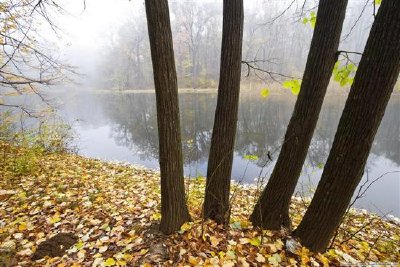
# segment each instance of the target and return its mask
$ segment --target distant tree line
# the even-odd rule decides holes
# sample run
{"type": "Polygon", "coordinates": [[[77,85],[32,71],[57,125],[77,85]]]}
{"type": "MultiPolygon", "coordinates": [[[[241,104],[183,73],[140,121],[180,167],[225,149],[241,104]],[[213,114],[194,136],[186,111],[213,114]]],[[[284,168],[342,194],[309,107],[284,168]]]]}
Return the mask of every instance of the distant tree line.
{"type": "MultiPolygon", "coordinates": [[[[242,84],[259,83],[272,83],[293,78],[300,78],[304,70],[313,29],[310,25],[304,25],[301,21],[315,11],[318,6],[318,1],[307,1],[303,8],[293,6],[287,12],[283,12],[292,1],[253,1],[244,5],[243,43],[242,60],[248,62],[255,68],[249,69],[244,65],[242,69],[242,84]]],[[[179,88],[218,88],[220,62],[220,49],[222,38],[222,2],[200,1],[175,1],[170,4],[171,26],[178,83],[179,88]]],[[[144,8],[140,8],[120,29],[116,36],[110,39],[109,44],[102,50],[104,51],[96,72],[97,81],[96,88],[121,90],[132,89],[153,89],[154,85],[151,70],[151,64],[149,40],[146,31],[147,27],[144,8]]],[[[345,33],[352,32],[343,42],[350,51],[361,51],[367,36],[364,29],[361,25],[367,25],[371,23],[371,17],[364,15],[354,24],[364,6],[354,2],[352,8],[347,11],[354,17],[347,24],[345,33]]],[[[351,54],[351,62],[358,62],[360,58],[351,54]]]]}

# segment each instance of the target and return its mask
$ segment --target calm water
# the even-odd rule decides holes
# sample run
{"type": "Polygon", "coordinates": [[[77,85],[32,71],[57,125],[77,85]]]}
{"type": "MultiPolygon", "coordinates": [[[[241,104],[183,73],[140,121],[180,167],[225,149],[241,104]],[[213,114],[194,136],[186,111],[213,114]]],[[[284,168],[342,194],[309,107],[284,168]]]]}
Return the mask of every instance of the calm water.
{"type": "MultiPolygon", "coordinates": [[[[109,160],[125,161],[151,168],[158,168],[158,144],[155,99],[155,95],[151,93],[119,94],[87,94],[77,93],[64,98],[61,114],[73,123],[79,137],[77,144],[82,155],[109,160]]],[[[271,96],[267,99],[261,99],[258,94],[241,94],[240,107],[232,179],[246,183],[254,183],[257,177],[268,177],[276,161],[288,122],[295,102],[295,96],[271,96]],[[258,155],[258,161],[245,160],[245,155],[258,155]],[[271,154],[273,161],[268,163],[267,152],[271,154]]],[[[383,214],[390,213],[400,217],[400,173],[387,173],[400,171],[400,96],[393,96],[391,100],[373,146],[367,166],[368,180],[371,181],[383,175],[381,179],[373,184],[364,197],[357,202],[356,206],[383,214]]],[[[192,177],[206,174],[207,160],[216,102],[216,93],[186,93],[180,95],[185,175],[192,177]]],[[[325,163],[346,98],[334,96],[326,99],[308,154],[297,189],[298,192],[309,195],[311,190],[316,187],[322,171],[321,167],[325,163]]],[[[366,174],[362,183],[367,179],[366,174]]]]}

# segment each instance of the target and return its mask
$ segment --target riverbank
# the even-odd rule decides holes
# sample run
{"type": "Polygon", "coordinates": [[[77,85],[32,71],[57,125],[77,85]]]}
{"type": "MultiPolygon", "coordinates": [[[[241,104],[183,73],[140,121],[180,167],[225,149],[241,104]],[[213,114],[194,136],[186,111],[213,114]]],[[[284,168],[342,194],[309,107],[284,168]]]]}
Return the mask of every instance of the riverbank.
{"type": "MultiPolygon", "coordinates": [[[[350,210],[337,236],[333,247],[324,254],[314,254],[301,247],[291,251],[286,247],[287,233],[253,229],[247,219],[257,195],[256,188],[233,185],[232,221],[228,228],[217,226],[211,221],[202,222],[199,218],[204,189],[204,179],[187,180],[188,203],[194,222],[183,225],[180,232],[168,237],[161,235],[156,227],[160,219],[159,208],[159,174],[154,171],[119,163],[111,163],[69,154],[53,153],[40,155],[32,162],[25,158],[26,150],[0,143],[0,266],[151,266],[159,264],[166,266],[235,266],[284,266],[329,266],[373,262],[400,262],[400,227],[398,219],[383,219],[376,215],[350,210]],[[60,233],[69,233],[74,241],[72,247],[61,256],[39,258],[38,251],[44,248],[39,245],[60,233]]],[[[299,222],[308,202],[294,197],[291,207],[291,215],[295,227],[299,222]]],[[[50,254],[54,252],[48,245],[47,250],[50,254]]]]}
{"type": "MultiPolygon", "coordinates": [[[[155,92],[154,88],[145,88],[141,89],[133,88],[105,88],[83,87],[70,86],[63,89],[53,89],[49,92],[55,93],[66,92],[83,92],[95,94],[154,94],[155,92]]],[[[241,83],[241,94],[253,94],[259,97],[262,89],[267,88],[269,92],[269,96],[293,96],[295,99],[297,96],[292,94],[290,90],[285,88],[280,83],[268,83],[268,86],[263,82],[256,82],[252,83],[241,83]]],[[[331,81],[327,90],[326,96],[347,96],[350,89],[348,86],[344,87],[340,86],[337,82],[331,81]]],[[[179,88],[178,91],[181,94],[217,94],[219,88],[215,87],[211,87],[209,88],[179,88]]],[[[391,96],[400,96],[400,83],[397,84],[391,96]]]]}

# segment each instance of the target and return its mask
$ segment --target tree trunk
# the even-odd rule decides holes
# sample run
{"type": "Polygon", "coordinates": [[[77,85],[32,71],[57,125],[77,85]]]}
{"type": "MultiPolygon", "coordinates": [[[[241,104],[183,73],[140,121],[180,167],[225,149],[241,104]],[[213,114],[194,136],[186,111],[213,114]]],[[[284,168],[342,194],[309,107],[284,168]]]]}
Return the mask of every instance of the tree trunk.
{"type": "Polygon", "coordinates": [[[154,79],[156,94],[157,116],[159,143],[159,157],[161,177],[161,219],[160,230],[165,233],[169,234],[179,229],[183,223],[190,220],[190,218],[186,204],[184,183],[181,139],[177,81],[174,57],[172,37],[169,14],[168,0],[146,0],[145,2],[151,51],[154,75],[154,79]]]}
{"type": "Polygon", "coordinates": [[[311,44],[300,92],[286,132],[282,148],[278,159],[268,183],[257,203],[250,218],[254,226],[259,226],[268,229],[280,229],[282,225],[291,229],[289,214],[289,204],[297,183],[319,115],[323,101],[330,79],[337,56],[337,52],[348,0],[321,0],[318,9],[316,25],[311,44]]]}
{"type": "Polygon", "coordinates": [[[372,27],[355,79],[345,106],[325,168],[313,199],[303,219],[295,233],[301,240],[302,244],[310,248],[314,251],[321,252],[327,248],[329,242],[340,223],[350,202],[356,188],[361,179],[368,156],[377,130],[384,114],[386,107],[400,71],[400,0],[383,0],[372,27]]]}
{"type": "Polygon", "coordinates": [[[240,86],[241,70],[241,61],[243,30],[243,0],[223,0],[223,27],[221,53],[220,78],[219,83],[217,105],[215,115],[208,166],[203,217],[213,219],[218,223],[223,224],[229,222],[229,201],[230,185],[232,165],[237,122],[240,86]]]}

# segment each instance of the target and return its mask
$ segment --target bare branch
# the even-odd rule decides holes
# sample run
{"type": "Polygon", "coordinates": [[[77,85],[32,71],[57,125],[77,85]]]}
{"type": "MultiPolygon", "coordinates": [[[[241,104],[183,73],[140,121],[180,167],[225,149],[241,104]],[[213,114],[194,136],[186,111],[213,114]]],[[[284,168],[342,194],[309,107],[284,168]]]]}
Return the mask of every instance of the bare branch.
{"type": "Polygon", "coordinates": [[[255,75],[259,78],[262,79],[258,74],[258,72],[264,73],[268,75],[271,79],[272,80],[279,83],[277,76],[281,78],[298,79],[300,78],[288,75],[273,71],[269,71],[261,68],[256,65],[258,63],[256,62],[261,62],[263,61],[242,61],[242,64],[245,64],[247,67],[247,72],[246,77],[249,77],[251,70],[253,70],[255,75]]]}

